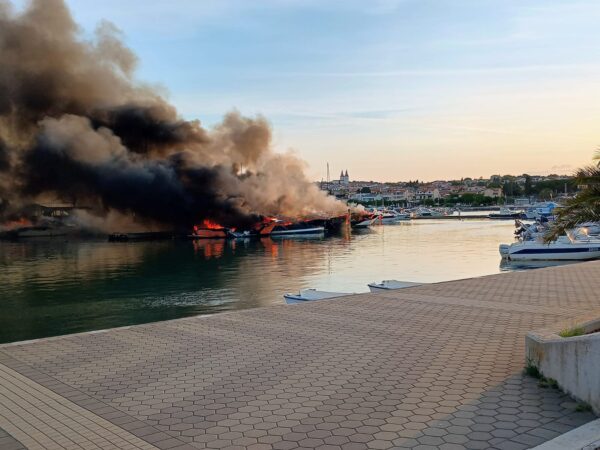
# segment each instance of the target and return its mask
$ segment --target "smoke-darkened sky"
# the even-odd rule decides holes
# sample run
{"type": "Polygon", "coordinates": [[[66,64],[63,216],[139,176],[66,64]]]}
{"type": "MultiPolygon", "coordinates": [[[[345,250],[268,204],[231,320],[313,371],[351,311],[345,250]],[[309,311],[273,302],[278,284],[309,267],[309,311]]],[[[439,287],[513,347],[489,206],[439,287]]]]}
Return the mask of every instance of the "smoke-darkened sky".
{"type": "Polygon", "coordinates": [[[207,128],[197,119],[185,120],[158,88],[139,80],[136,70],[139,58],[122,40],[119,31],[109,22],[101,22],[90,37],[84,36],[64,0],[33,0],[22,10],[15,10],[10,1],[0,0],[0,197],[3,215],[10,218],[32,202],[58,201],[91,208],[97,218],[111,218],[117,214],[132,221],[186,229],[206,219],[228,226],[252,226],[264,216],[285,216],[330,215],[345,212],[345,207],[322,191],[306,177],[303,162],[290,153],[273,152],[270,123],[262,116],[247,117],[236,111],[224,111],[220,122],[207,128]]]}
{"type": "Polygon", "coordinates": [[[328,160],[336,173],[347,167],[352,178],[391,180],[412,178],[429,179],[511,172],[565,173],[589,160],[599,141],[600,89],[597,80],[600,76],[600,3],[594,0],[375,0],[371,1],[345,0],[225,0],[117,1],[67,0],[77,18],[89,32],[103,18],[113,21],[124,33],[125,42],[140,56],[140,74],[146,80],[164,85],[183,116],[217,122],[225,110],[236,107],[246,114],[263,113],[273,124],[275,146],[280,149],[295,148],[310,164],[312,177],[321,178],[328,160]]]}

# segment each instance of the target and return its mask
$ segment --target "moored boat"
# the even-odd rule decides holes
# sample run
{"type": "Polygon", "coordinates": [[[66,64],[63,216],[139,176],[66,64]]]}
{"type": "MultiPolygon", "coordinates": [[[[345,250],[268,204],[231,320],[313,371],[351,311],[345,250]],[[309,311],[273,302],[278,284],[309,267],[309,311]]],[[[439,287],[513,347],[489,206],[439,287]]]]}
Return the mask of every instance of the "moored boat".
{"type": "Polygon", "coordinates": [[[313,288],[309,288],[300,290],[298,294],[288,293],[284,294],[283,296],[287,304],[291,304],[302,303],[312,301],[323,300],[337,298],[349,295],[353,295],[351,293],[335,292],[321,291],[313,288]]]}
{"type": "Polygon", "coordinates": [[[378,216],[374,214],[368,213],[356,213],[351,215],[350,222],[352,228],[357,229],[361,229],[368,228],[376,221],[378,216]]]}
{"type": "Polygon", "coordinates": [[[312,224],[304,222],[290,223],[286,223],[282,222],[280,223],[276,223],[270,232],[270,236],[285,236],[308,235],[313,235],[324,234],[325,230],[325,226],[316,226],[312,224]]]}
{"type": "Polygon", "coordinates": [[[402,220],[410,220],[410,215],[398,212],[394,210],[388,210],[387,209],[375,213],[378,214],[377,221],[376,219],[375,223],[388,224],[393,224],[397,223],[402,220]]]}
{"type": "Polygon", "coordinates": [[[524,214],[522,211],[518,211],[512,210],[508,208],[500,208],[499,212],[490,213],[488,216],[491,219],[519,219],[524,218],[524,214]]]}
{"type": "Polygon", "coordinates": [[[188,236],[192,239],[224,239],[230,237],[230,231],[224,227],[218,228],[220,227],[204,227],[194,226],[193,233],[188,236]]]}
{"type": "Polygon", "coordinates": [[[535,219],[548,218],[554,216],[554,210],[561,206],[554,202],[548,201],[550,202],[543,202],[537,203],[527,208],[524,212],[525,217],[528,219],[535,219]]]}
{"type": "Polygon", "coordinates": [[[408,213],[400,211],[396,211],[396,217],[397,221],[407,221],[411,219],[411,215],[408,213]]]}
{"type": "Polygon", "coordinates": [[[436,210],[423,207],[418,207],[414,209],[413,209],[411,213],[411,217],[414,218],[420,218],[439,217],[444,215],[440,212],[436,210]]]}
{"type": "Polygon", "coordinates": [[[600,239],[572,239],[566,236],[564,236],[553,242],[549,243],[545,243],[537,241],[527,241],[517,242],[510,244],[501,244],[499,250],[502,257],[511,260],[524,260],[528,261],[539,260],[570,261],[592,260],[600,258],[600,239]]]}

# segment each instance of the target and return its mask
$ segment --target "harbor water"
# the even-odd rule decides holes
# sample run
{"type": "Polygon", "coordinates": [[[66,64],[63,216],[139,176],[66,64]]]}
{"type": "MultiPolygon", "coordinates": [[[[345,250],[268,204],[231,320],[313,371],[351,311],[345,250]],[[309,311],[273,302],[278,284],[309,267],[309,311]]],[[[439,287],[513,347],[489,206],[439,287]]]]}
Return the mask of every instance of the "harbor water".
{"type": "Polygon", "coordinates": [[[516,268],[502,265],[497,244],[513,240],[513,221],[467,220],[421,220],[377,227],[343,236],[232,241],[212,240],[112,243],[101,240],[67,240],[61,238],[0,242],[0,342],[8,342],[80,332],[223,311],[283,303],[283,293],[310,287],[333,291],[367,292],[367,283],[387,279],[397,279],[405,281],[435,282],[491,274],[516,268]]]}

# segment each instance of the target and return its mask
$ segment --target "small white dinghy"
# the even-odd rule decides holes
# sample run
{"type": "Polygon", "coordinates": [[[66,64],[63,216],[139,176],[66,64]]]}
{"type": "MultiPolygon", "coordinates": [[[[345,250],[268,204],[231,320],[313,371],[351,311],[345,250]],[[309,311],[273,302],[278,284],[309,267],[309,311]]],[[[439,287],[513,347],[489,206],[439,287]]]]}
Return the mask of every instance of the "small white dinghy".
{"type": "Polygon", "coordinates": [[[400,289],[419,286],[424,283],[412,282],[401,281],[395,280],[385,280],[380,283],[369,283],[368,286],[371,292],[381,292],[387,290],[391,290],[400,289]]]}
{"type": "Polygon", "coordinates": [[[297,294],[287,293],[283,295],[284,298],[287,304],[292,304],[321,300],[336,298],[345,296],[353,294],[350,293],[321,291],[313,288],[306,288],[308,289],[303,289],[297,294]]]}

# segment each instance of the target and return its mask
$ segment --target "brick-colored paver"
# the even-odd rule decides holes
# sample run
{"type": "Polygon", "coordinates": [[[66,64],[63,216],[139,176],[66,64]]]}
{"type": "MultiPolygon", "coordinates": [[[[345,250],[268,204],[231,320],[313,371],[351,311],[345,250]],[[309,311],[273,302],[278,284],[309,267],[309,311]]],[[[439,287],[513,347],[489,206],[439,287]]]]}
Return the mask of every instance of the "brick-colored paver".
{"type": "Polygon", "coordinates": [[[36,449],[52,449],[75,448],[100,449],[109,447],[134,449],[153,450],[157,448],[83,408],[79,407],[63,397],[23,376],[17,372],[0,364],[0,426],[27,448],[36,449]]]}
{"type": "Polygon", "coordinates": [[[11,435],[1,428],[0,429],[0,449],[7,450],[22,450],[27,448],[20,442],[11,435]]]}
{"type": "MultiPolygon", "coordinates": [[[[0,347],[0,396],[21,389],[31,403],[42,393],[64,404],[48,417],[35,416],[42,423],[52,419],[54,429],[78,446],[73,433],[67,435],[65,427],[87,438],[84,418],[117,434],[162,448],[209,448],[290,449],[297,448],[348,449],[423,448],[431,449],[530,448],[593,419],[593,414],[576,412],[576,403],[558,390],[539,388],[537,381],[520,375],[524,361],[524,337],[527,332],[600,308],[600,261],[568,266],[449,282],[378,294],[368,294],[292,306],[285,305],[165,322],[0,347]]],[[[43,425],[28,416],[32,412],[13,397],[13,409],[0,409],[0,426],[24,445],[44,431],[43,425]]]]}

